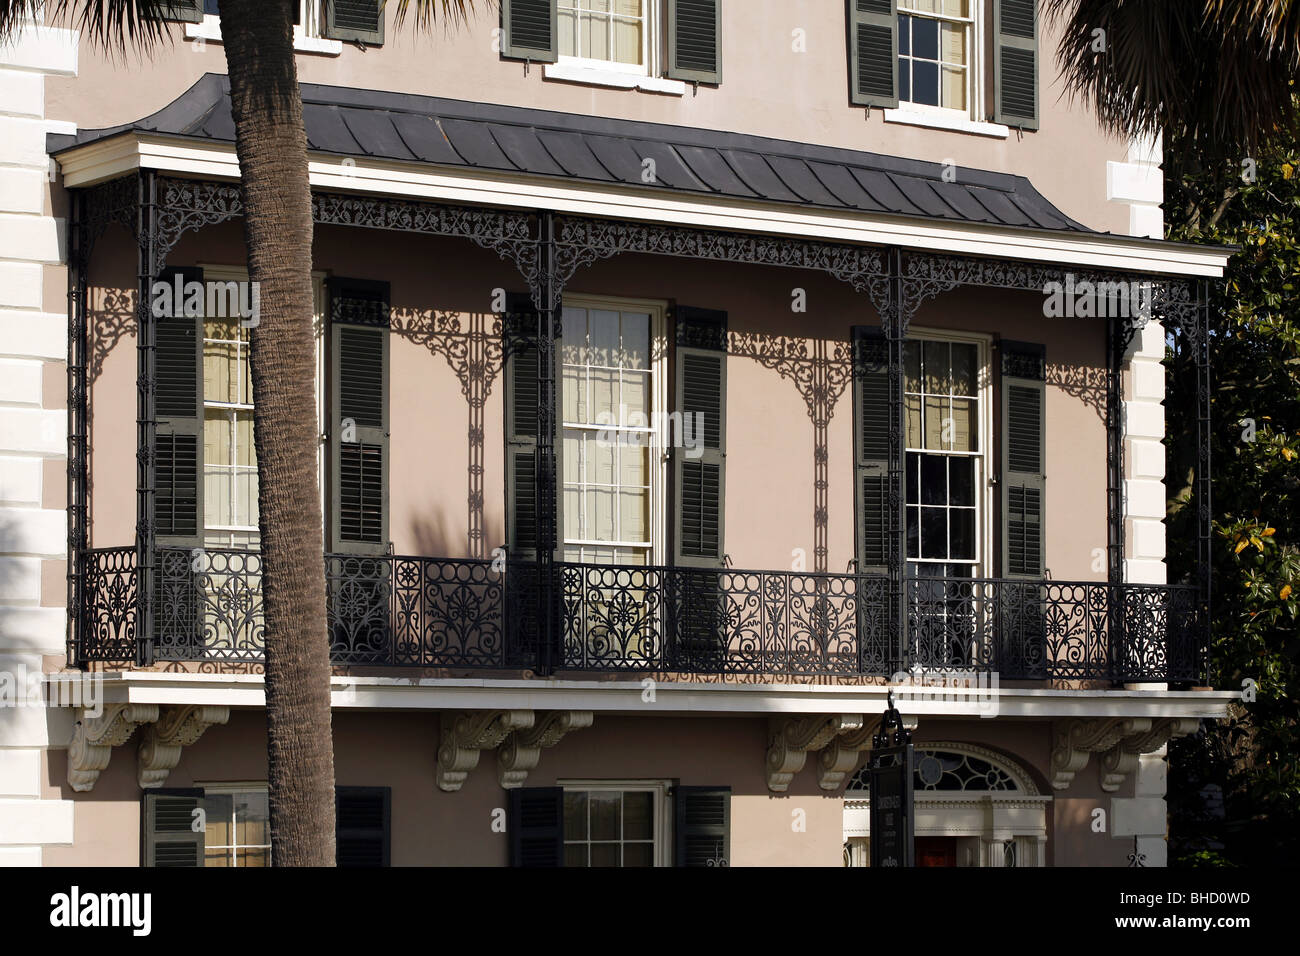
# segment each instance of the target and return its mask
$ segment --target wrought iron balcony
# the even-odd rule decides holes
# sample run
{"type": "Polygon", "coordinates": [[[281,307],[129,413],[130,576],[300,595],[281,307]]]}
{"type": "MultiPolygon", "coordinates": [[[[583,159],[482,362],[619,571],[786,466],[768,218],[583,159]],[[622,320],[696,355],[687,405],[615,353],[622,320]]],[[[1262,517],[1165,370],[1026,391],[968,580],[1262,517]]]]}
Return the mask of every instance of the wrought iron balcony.
{"type": "MultiPolygon", "coordinates": [[[[888,581],[885,576],[557,563],[556,668],[575,672],[651,672],[821,677],[887,676],[899,670],[996,672],[1002,680],[1192,681],[1202,678],[1203,631],[1194,587],[962,578],[923,578],[908,581],[907,636],[901,649],[892,633],[888,581]]],[[[537,566],[512,563],[503,572],[484,560],[327,554],[328,632],[332,660],[338,665],[473,669],[539,669],[537,566]]],[[[77,662],[137,662],[258,663],[265,650],[260,555],[254,551],[158,549],[155,634],[136,633],[138,571],[134,547],[89,550],[81,567],[82,604],[73,651],[77,662]]]]}

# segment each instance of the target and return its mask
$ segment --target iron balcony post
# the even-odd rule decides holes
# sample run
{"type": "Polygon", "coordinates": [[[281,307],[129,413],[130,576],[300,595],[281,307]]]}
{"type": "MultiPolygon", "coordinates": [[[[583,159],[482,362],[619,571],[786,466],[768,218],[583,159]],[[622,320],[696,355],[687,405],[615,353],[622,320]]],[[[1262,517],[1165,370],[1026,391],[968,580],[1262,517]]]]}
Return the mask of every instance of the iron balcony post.
{"type": "Polygon", "coordinates": [[[149,665],[153,658],[155,579],[156,417],[156,329],[150,305],[150,298],[157,267],[157,174],[150,170],[138,175],[137,216],[138,281],[136,302],[137,324],[137,531],[136,540],[138,578],[137,593],[137,662],[141,665],[149,665]]]}
{"type": "Polygon", "coordinates": [[[904,371],[904,341],[906,334],[907,305],[904,301],[905,287],[902,278],[902,252],[895,246],[889,250],[889,309],[884,319],[888,356],[889,411],[888,516],[888,534],[891,617],[893,637],[891,673],[905,669],[907,661],[907,631],[908,617],[906,561],[906,509],[904,475],[905,466],[904,371]]]}
{"type": "Polygon", "coordinates": [[[86,475],[86,370],[88,231],[86,224],[86,198],[79,190],[72,190],[69,197],[68,297],[69,301],[68,379],[67,498],[68,502],[67,649],[69,664],[81,667],[85,658],[85,609],[83,557],[87,546],[86,475]]]}
{"type": "Polygon", "coordinates": [[[557,401],[555,391],[554,360],[556,313],[560,291],[555,280],[555,234],[553,213],[543,210],[539,215],[540,235],[540,299],[537,303],[538,329],[538,431],[536,447],[536,478],[539,658],[539,671],[544,675],[551,674],[557,665],[556,643],[559,636],[556,628],[557,594],[556,569],[554,555],[557,540],[556,471],[554,442],[556,425],[555,412],[557,401]]]}
{"type": "Polygon", "coordinates": [[[1208,680],[1208,650],[1212,616],[1212,547],[1213,525],[1212,494],[1212,407],[1210,317],[1210,289],[1208,280],[1202,279],[1197,283],[1195,316],[1192,321],[1196,327],[1197,397],[1197,437],[1198,459],[1196,470],[1196,485],[1198,540],[1198,586],[1200,603],[1205,617],[1200,634],[1201,646],[1197,648],[1195,665],[1200,671],[1202,678],[1208,680]]]}

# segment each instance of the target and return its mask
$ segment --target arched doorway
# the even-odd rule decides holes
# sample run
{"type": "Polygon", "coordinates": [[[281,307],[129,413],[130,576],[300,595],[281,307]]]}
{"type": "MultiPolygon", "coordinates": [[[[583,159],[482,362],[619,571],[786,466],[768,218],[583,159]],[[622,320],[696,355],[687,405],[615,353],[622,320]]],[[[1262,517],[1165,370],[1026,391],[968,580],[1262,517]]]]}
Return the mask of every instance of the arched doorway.
{"type": "MultiPolygon", "coordinates": [[[[938,742],[919,745],[915,748],[914,791],[917,866],[1045,867],[1047,832],[1047,812],[1052,796],[1041,794],[1028,773],[1013,761],[984,747],[958,742],[938,742]]],[[[845,866],[869,866],[870,814],[866,765],[851,778],[845,793],[844,826],[845,866]]]]}

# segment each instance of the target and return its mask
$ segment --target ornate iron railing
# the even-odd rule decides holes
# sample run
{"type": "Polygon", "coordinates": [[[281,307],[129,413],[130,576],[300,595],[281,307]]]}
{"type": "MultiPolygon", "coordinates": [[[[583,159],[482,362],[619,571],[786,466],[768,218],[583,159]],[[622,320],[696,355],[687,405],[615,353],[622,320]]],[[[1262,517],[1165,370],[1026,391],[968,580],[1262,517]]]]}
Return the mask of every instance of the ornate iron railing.
{"type": "MultiPolygon", "coordinates": [[[[1190,681],[1202,676],[1202,634],[1195,587],[988,579],[923,578],[909,581],[907,646],[893,647],[887,576],[558,563],[558,668],[592,672],[662,672],[807,676],[889,675],[901,669],[990,672],[1010,680],[1190,681]]],[[[328,624],[331,658],[338,665],[488,669],[538,669],[537,565],[513,564],[504,569],[484,560],[327,554],[326,560],[328,624]]],[[[138,577],[134,547],[86,551],[82,567],[87,598],[78,620],[78,662],[176,661],[218,663],[260,663],[265,651],[260,556],[256,551],[158,549],[154,634],[140,635],[136,625],[138,577]]]]}

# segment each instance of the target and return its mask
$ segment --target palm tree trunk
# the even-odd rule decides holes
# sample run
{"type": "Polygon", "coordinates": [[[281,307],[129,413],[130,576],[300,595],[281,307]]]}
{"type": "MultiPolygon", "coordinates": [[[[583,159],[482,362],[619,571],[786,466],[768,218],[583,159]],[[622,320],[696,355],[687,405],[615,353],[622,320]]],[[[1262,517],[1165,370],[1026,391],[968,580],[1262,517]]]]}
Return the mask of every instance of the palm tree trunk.
{"type": "Polygon", "coordinates": [[[293,49],[291,0],[219,0],[245,206],[245,229],[251,280],[260,284],[260,321],[251,334],[251,370],[255,400],[254,435],[259,477],[259,525],[261,537],[266,645],[265,680],[272,860],[276,866],[331,866],[335,864],[334,786],[321,508],[317,478],[317,435],[312,281],[312,224],[306,138],[293,49]]]}

